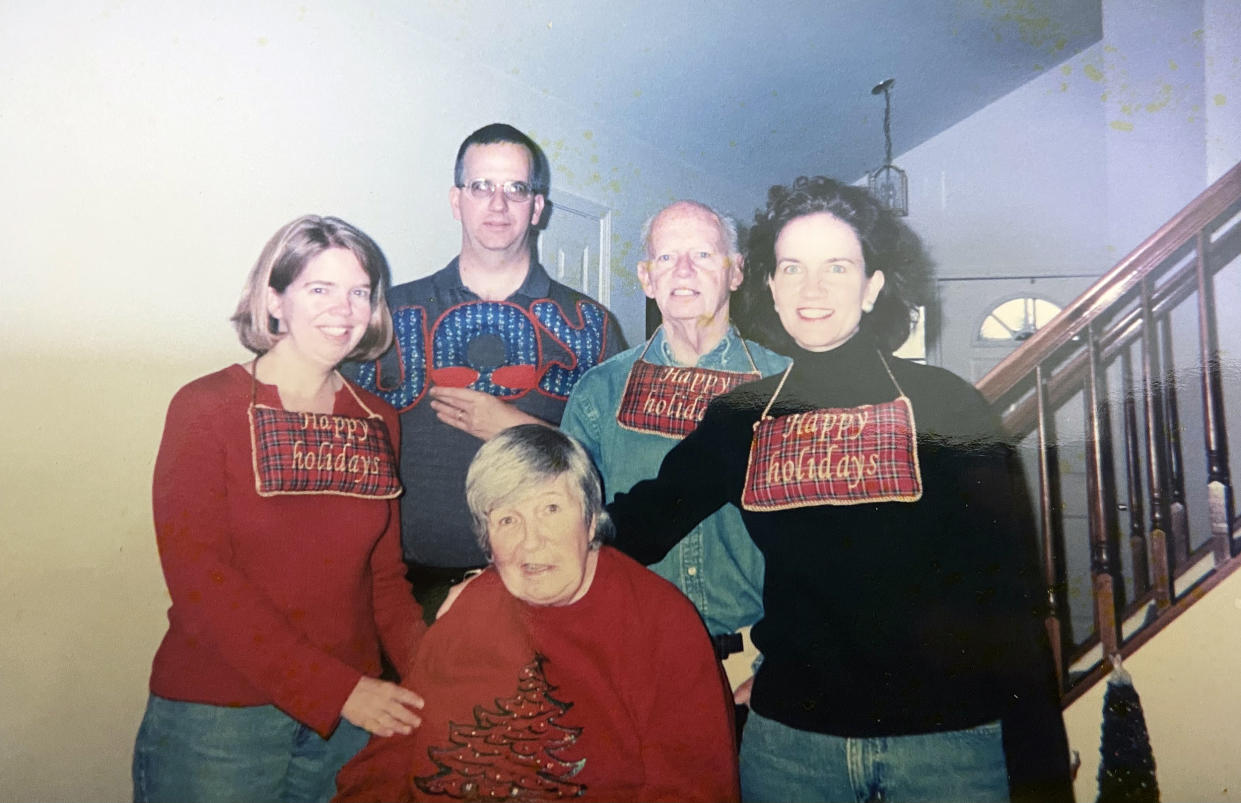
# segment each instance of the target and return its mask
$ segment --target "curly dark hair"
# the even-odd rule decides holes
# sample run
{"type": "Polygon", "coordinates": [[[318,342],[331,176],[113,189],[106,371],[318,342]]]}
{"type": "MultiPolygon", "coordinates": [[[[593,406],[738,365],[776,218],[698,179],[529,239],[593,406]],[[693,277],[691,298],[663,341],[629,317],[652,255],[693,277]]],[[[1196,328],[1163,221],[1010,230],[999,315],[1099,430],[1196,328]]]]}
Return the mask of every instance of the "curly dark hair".
{"type": "Polygon", "coordinates": [[[933,266],[918,236],[901,220],[882,207],[867,190],[821,176],[797,178],[791,186],[779,185],[770,187],[766,210],[756,210],[754,221],[747,234],[745,249],[745,278],[739,290],[736,321],[743,334],[777,351],[786,351],[793,342],[776,315],[767,281],[775,272],[774,244],[786,224],[799,217],[825,212],[852,227],[861,244],[867,277],[881,270],[886,280],[872,311],[863,315],[859,331],[869,336],[887,354],[900,347],[908,337],[916,320],[917,308],[930,302],[933,266]]]}

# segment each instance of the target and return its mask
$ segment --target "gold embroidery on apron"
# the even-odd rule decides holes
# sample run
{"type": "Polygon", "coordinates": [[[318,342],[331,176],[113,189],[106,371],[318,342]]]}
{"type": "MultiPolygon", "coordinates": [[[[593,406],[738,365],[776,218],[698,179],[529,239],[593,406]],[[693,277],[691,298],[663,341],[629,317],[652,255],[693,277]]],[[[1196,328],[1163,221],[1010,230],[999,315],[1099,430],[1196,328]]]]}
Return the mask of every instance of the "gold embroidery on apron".
{"type": "Polygon", "coordinates": [[[656,365],[645,361],[644,356],[653,341],[653,335],[630,370],[616,415],[617,424],[624,429],[678,439],[684,438],[698,426],[710,401],[742,384],[760,379],[761,375],[744,341],[739,339],[751,366],[750,372],[736,372],[690,367],[656,365]]]}
{"type": "Polygon", "coordinates": [[[888,501],[909,502],[921,499],[922,487],[917,449],[917,435],[912,407],[880,352],[881,360],[899,395],[893,401],[847,408],[818,409],[776,417],[768,416],[792,366],[785,373],[754,427],[741,505],[745,510],[768,511],[824,505],[850,505],[888,501]]]}
{"type": "Polygon", "coordinates": [[[257,379],[252,365],[252,398],[248,411],[256,492],[262,497],[305,494],[329,494],[375,499],[394,499],[402,490],[397,473],[397,463],[388,430],[382,417],[368,408],[346,380],[344,386],[368,415],[364,418],[331,414],[289,411],[257,403],[257,379]]]}

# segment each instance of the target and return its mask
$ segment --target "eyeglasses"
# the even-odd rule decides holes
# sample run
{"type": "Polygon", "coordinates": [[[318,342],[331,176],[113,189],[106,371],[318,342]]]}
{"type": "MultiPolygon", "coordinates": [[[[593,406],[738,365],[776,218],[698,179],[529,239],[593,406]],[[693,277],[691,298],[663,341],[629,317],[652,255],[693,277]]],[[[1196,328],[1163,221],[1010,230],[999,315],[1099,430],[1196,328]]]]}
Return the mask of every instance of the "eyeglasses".
{"type": "Polygon", "coordinates": [[[498,185],[489,179],[475,179],[458,187],[466,190],[474,200],[482,201],[491,199],[497,189],[501,190],[508,201],[519,203],[528,202],[534,194],[533,188],[527,182],[511,180],[498,185]]]}

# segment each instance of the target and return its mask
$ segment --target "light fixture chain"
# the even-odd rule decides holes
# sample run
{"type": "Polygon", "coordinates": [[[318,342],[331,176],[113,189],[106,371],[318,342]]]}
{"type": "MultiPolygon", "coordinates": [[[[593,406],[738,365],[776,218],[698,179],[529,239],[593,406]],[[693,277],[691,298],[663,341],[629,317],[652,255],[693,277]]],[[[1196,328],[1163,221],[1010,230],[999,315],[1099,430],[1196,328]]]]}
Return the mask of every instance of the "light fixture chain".
{"type": "Polygon", "coordinates": [[[885,147],[885,162],[883,166],[868,174],[868,185],[871,193],[883,207],[898,216],[908,216],[908,184],[905,172],[892,163],[891,112],[891,104],[890,91],[896,82],[892,77],[871,88],[872,95],[883,93],[885,102],[883,126],[885,147]]]}
{"type": "Polygon", "coordinates": [[[885,100],[885,107],[884,130],[886,150],[886,165],[892,165],[892,146],[890,128],[890,88],[885,86],[884,90],[885,100]]]}

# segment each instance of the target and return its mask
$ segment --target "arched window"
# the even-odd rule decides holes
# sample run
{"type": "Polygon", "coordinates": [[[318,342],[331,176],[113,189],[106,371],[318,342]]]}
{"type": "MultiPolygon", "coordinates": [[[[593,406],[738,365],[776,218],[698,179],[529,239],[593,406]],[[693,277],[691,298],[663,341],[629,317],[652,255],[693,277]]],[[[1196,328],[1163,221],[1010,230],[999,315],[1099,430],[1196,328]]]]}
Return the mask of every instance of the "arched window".
{"type": "Polygon", "coordinates": [[[1001,345],[1010,345],[1026,340],[1037,330],[1048,323],[1060,311],[1060,307],[1046,299],[1030,296],[1024,296],[1007,300],[994,307],[985,315],[976,335],[976,339],[980,344],[1001,345]]]}

